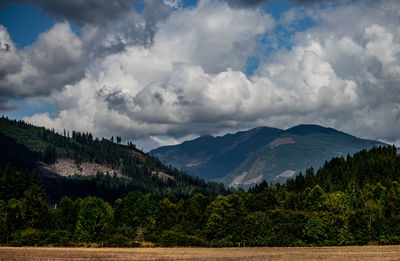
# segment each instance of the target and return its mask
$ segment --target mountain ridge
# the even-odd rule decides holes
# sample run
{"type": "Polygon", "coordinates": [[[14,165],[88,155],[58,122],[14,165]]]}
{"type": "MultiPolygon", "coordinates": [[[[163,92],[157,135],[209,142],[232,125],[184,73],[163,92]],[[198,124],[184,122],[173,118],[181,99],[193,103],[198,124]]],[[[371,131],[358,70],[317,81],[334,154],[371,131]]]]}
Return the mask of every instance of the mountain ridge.
{"type": "MultiPolygon", "coordinates": [[[[223,136],[214,137],[209,135],[200,137],[190,141],[185,141],[180,145],[183,149],[185,153],[179,153],[175,159],[173,166],[191,172],[191,170],[195,170],[197,175],[201,176],[207,179],[211,179],[216,178],[207,176],[208,169],[197,167],[206,162],[210,165],[214,172],[218,172],[223,173],[216,177],[223,177],[227,173],[233,170],[234,167],[239,165],[242,161],[249,153],[253,152],[254,148],[261,148],[264,144],[259,142],[260,138],[266,137],[265,144],[273,140],[269,137],[273,137],[277,134],[281,133],[283,131],[276,128],[262,127],[258,127],[248,130],[250,131],[242,131],[232,134],[227,134],[223,136]],[[232,153],[227,154],[227,146],[231,147],[232,153]],[[216,151],[215,157],[211,158],[209,156],[216,151]],[[227,165],[223,163],[233,163],[233,165],[227,165]],[[206,140],[206,144],[202,142],[206,140]],[[249,136],[249,133],[254,134],[249,136]]],[[[161,147],[149,153],[156,156],[162,161],[169,159],[161,155],[160,152],[165,151],[173,157],[176,145],[161,147]]]]}
{"type": "Polygon", "coordinates": [[[354,136],[335,129],[314,124],[301,124],[284,130],[262,126],[243,131],[216,137],[211,136],[201,137],[176,145],[165,147],[161,147],[151,151],[151,154],[168,164],[199,176],[208,180],[220,181],[227,185],[246,188],[265,180],[272,183],[282,182],[309,167],[319,168],[326,161],[334,157],[343,156],[365,149],[385,144],[381,142],[358,138],[354,136]],[[207,139],[207,145],[201,142],[207,139]]]}
{"type": "MultiPolygon", "coordinates": [[[[58,202],[62,196],[81,197],[92,195],[100,197],[112,203],[118,198],[124,197],[130,191],[139,191],[143,193],[153,193],[161,195],[173,194],[179,197],[188,197],[196,193],[202,193],[206,195],[214,195],[230,193],[222,184],[206,181],[189,175],[177,169],[167,167],[154,157],[137,149],[135,145],[130,142],[126,145],[112,142],[112,140],[93,138],[92,134],[72,131],[71,136],[64,131],[63,135],[43,127],[39,127],[20,121],[12,120],[2,117],[0,121],[0,144],[3,148],[0,152],[0,167],[4,168],[8,163],[19,169],[25,169],[31,171],[35,169],[39,172],[50,202],[58,202]]],[[[120,136],[116,140],[121,140],[120,136]]]]}

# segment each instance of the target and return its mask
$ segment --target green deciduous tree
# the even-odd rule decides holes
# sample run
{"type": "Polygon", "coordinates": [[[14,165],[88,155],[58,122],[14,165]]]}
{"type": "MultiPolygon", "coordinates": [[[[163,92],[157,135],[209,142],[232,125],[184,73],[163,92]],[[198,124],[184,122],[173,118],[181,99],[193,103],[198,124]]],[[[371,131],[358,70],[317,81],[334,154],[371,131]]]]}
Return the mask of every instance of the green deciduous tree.
{"type": "Polygon", "coordinates": [[[111,229],[111,225],[113,220],[113,210],[110,205],[99,198],[90,197],[86,197],[83,201],[83,205],[79,213],[76,228],[76,233],[79,240],[86,242],[92,242],[104,240],[111,229]]]}
{"type": "Polygon", "coordinates": [[[248,246],[265,246],[270,245],[271,236],[272,230],[272,223],[265,212],[258,211],[248,214],[244,220],[243,235],[242,234],[243,242],[248,246]]]}
{"type": "Polygon", "coordinates": [[[322,220],[315,216],[310,216],[307,221],[303,230],[303,233],[304,241],[309,244],[316,245],[321,245],[323,242],[327,237],[326,231],[323,224],[322,220]]]}
{"type": "Polygon", "coordinates": [[[207,218],[206,226],[205,231],[207,236],[209,240],[220,240],[224,241],[228,239],[232,242],[241,242],[242,231],[244,224],[244,219],[247,215],[247,210],[244,203],[243,196],[243,192],[239,192],[226,196],[219,196],[208,206],[206,214],[207,218]]]}
{"type": "Polygon", "coordinates": [[[24,202],[24,200],[10,199],[4,209],[5,214],[5,216],[3,212],[3,218],[5,225],[5,239],[8,244],[9,241],[12,233],[13,233],[18,230],[23,228],[25,223],[24,202]]]}
{"type": "Polygon", "coordinates": [[[150,221],[155,219],[156,215],[157,205],[158,203],[155,198],[150,195],[144,195],[139,192],[130,192],[125,198],[116,201],[114,208],[115,210],[115,227],[118,232],[131,237],[135,234],[139,227],[144,228],[150,221]]]}
{"type": "Polygon", "coordinates": [[[55,211],[55,225],[58,230],[65,230],[70,232],[74,232],[78,218],[81,206],[81,200],[79,200],[73,201],[71,198],[67,197],[63,197],[60,202],[55,211]]]}
{"type": "Polygon", "coordinates": [[[342,192],[334,192],[326,195],[325,200],[322,204],[322,208],[319,214],[321,219],[325,225],[327,229],[328,238],[330,239],[330,244],[339,245],[343,245],[350,244],[354,242],[354,238],[352,234],[349,226],[351,217],[354,215],[354,211],[351,207],[351,203],[350,198],[346,193],[342,192]]]}

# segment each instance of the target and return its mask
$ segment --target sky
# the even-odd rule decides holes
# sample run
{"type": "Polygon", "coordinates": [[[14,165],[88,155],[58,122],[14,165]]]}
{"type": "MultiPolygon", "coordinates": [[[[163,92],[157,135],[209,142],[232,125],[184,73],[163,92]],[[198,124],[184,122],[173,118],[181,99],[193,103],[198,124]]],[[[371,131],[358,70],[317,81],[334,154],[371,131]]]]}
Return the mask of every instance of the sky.
{"type": "Polygon", "coordinates": [[[338,129],[356,136],[400,145],[400,0],[333,0],[329,1],[307,0],[205,0],[201,1],[169,0],[0,0],[0,114],[62,132],[63,129],[90,132],[99,137],[121,136],[124,142],[132,141],[146,151],[160,146],[174,144],[203,135],[219,135],[260,126],[267,126],[285,129],[300,124],[317,124],[338,129]]]}

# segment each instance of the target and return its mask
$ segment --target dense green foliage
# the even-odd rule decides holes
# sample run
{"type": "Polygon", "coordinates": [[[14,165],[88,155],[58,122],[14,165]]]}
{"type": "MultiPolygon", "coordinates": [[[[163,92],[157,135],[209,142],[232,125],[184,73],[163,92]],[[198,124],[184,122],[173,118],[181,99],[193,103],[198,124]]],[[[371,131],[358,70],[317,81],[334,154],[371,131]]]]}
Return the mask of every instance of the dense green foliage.
{"type": "Polygon", "coordinates": [[[229,195],[207,196],[198,193],[188,198],[177,198],[173,193],[165,197],[137,192],[130,192],[126,197],[116,200],[112,206],[102,199],[94,197],[86,197],[73,200],[64,196],[56,208],[47,208],[46,199],[37,174],[20,171],[7,166],[0,171],[0,240],[2,244],[17,245],[70,245],[95,244],[105,246],[133,246],[147,242],[165,246],[305,246],[340,245],[375,243],[384,244],[400,244],[400,158],[395,147],[376,147],[368,151],[364,150],[346,158],[334,158],[315,172],[311,169],[284,184],[269,185],[264,182],[246,192],[240,190],[229,195]]]}
{"type": "Polygon", "coordinates": [[[139,191],[143,193],[152,193],[162,195],[174,194],[181,198],[186,198],[198,193],[210,195],[226,194],[230,192],[221,184],[205,181],[164,165],[157,159],[137,149],[135,145],[130,142],[126,145],[119,144],[122,137],[116,137],[117,144],[111,140],[94,138],[90,133],[73,132],[64,131],[61,135],[52,130],[34,126],[21,121],[12,121],[6,118],[0,118],[0,143],[1,147],[0,154],[0,167],[4,167],[9,163],[20,168],[31,171],[37,168],[37,162],[41,161],[50,164],[61,158],[73,159],[77,167],[83,162],[97,163],[119,171],[124,177],[114,177],[113,173],[93,173],[89,176],[60,177],[42,169],[38,168],[45,190],[48,195],[49,202],[53,204],[57,202],[64,196],[69,196],[74,199],[88,195],[100,197],[110,203],[127,195],[129,191],[139,191]],[[161,179],[156,175],[152,175],[153,172],[161,172],[173,178],[166,180],[161,179]]]}

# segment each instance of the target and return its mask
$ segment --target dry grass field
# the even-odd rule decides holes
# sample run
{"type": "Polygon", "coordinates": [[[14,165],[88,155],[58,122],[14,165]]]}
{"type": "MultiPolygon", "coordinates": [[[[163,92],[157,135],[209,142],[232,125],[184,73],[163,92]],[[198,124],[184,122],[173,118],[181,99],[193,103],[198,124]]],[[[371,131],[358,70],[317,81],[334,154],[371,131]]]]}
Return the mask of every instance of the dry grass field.
{"type": "Polygon", "coordinates": [[[151,261],[160,260],[164,261],[182,260],[186,261],[203,260],[218,260],[225,261],[248,260],[252,261],[259,260],[333,260],[347,261],[348,260],[400,260],[400,246],[352,246],[348,247],[325,247],[303,248],[279,248],[275,247],[269,248],[57,248],[45,247],[41,248],[29,247],[16,248],[8,247],[0,247],[0,260],[5,260],[9,261],[16,260],[98,260],[104,261],[117,260],[128,260],[151,261]]]}

